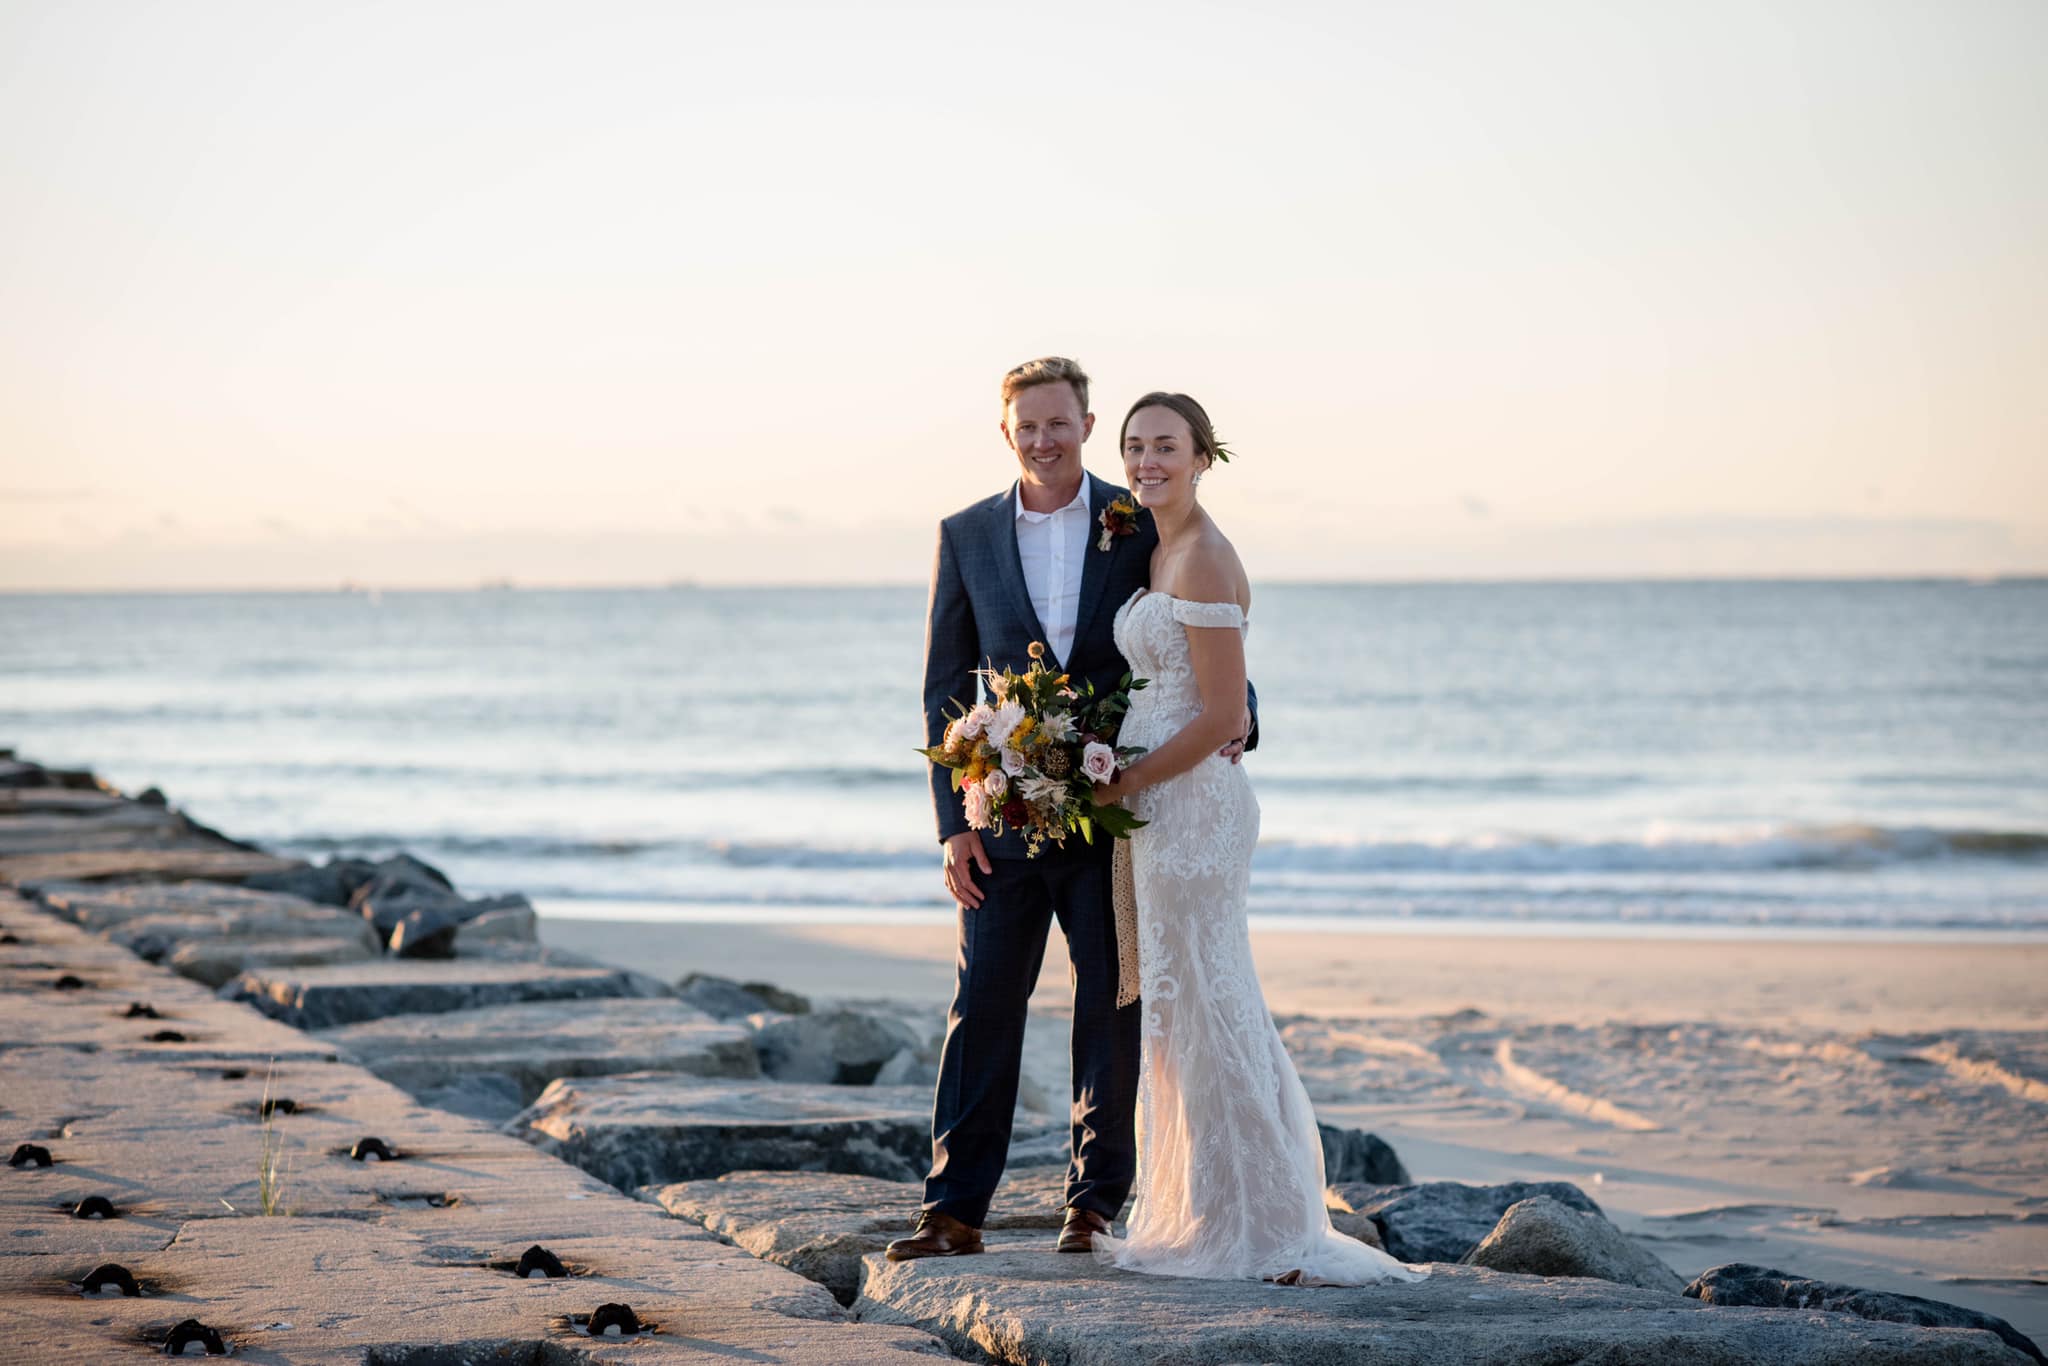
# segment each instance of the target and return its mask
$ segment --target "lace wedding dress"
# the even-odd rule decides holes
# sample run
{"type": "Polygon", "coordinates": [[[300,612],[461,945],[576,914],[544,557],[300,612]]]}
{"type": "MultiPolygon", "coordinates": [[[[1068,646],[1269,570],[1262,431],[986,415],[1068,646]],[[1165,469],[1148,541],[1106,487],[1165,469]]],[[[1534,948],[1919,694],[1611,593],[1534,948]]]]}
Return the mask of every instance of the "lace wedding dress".
{"type": "MultiPolygon", "coordinates": [[[[1132,840],[1143,1017],[1136,1191],[1125,1237],[1098,1239],[1097,1257],[1121,1267],[1151,1273],[1221,1279],[1274,1278],[1298,1271],[1303,1282],[1346,1285],[1421,1279],[1428,1274],[1332,1229],[1325,1207],[1322,1150],[1312,1107],[1267,1009],[1252,960],[1246,921],[1249,867],[1259,828],[1259,809],[1244,769],[1214,754],[1187,773],[1134,794],[1130,805],[1147,824],[1132,840]]],[[[1191,602],[1143,589],[1120,609],[1113,624],[1116,645],[1148,687],[1134,694],[1119,743],[1157,748],[1202,710],[1183,626],[1247,628],[1236,604],[1191,602]]]]}

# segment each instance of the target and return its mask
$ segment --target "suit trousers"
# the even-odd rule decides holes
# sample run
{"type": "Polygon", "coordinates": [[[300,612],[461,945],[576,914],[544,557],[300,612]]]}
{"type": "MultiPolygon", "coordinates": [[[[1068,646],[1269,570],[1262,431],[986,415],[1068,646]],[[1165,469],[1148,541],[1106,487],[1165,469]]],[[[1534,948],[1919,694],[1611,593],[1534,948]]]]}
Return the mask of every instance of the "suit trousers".
{"type": "Polygon", "coordinates": [[[960,908],[956,982],[934,1101],[932,1166],[925,1185],[925,1207],[981,1228],[1005,1166],[1013,1128],[1028,1004],[1040,972],[1051,922],[1057,918],[1066,937],[1073,974],[1071,1157],[1066,1184],[1066,1204],[1115,1219],[1136,1176],[1135,1107],[1139,1071],[1142,1002],[1117,1009],[1118,972],[1109,841],[1032,860],[992,858],[993,874],[974,873],[986,896],[979,908],[960,908]]]}

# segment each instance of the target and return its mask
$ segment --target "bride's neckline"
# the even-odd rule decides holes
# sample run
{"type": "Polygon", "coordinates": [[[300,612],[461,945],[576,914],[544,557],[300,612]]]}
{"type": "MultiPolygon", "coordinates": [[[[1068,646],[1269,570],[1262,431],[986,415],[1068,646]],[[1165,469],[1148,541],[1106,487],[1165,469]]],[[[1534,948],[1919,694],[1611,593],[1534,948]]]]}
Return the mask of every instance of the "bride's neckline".
{"type": "Polygon", "coordinates": [[[1162,590],[1156,590],[1140,587],[1129,602],[1133,603],[1147,596],[1157,596],[1176,601],[1198,606],[1222,606],[1239,607],[1240,614],[1245,624],[1249,625],[1249,615],[1235,602],[1204,602],[1197,600],[1183,599],[1162,590]]]}

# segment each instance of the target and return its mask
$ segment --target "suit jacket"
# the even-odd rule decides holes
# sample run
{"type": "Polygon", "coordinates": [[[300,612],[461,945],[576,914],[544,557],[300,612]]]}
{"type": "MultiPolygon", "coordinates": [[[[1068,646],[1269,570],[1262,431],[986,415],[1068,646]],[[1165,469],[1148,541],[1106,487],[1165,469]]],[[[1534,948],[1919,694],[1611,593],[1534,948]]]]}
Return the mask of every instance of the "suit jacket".
{"type": "MultiPolygon", "coordinates": [[[[950,717],[977,699],[977,668],[1007,668],[1020,673],[1029,667],[1028,646],[1045,635],[1028,591],[1016,545],[1015,487],[946,517],[940,523],[928,608],[923,695],[927,746],[941,744],[950,717]]],[[[1046,662],[1101,692],[1115,689],[1129,667],[1115,646],[1112,631],[1115,610],[1148,582],[1151,556],[1159,541],[1150,512],[1140,509],[1133,533],[1112,539],[1109,550],[1097,549],[1101,510],[1128,491],[1089,474],[1088,479],[1091,518],[1070,658],[1046,662]]],[[[951,771],[935,763],[928,766],[940,842],[968,829],[961,796],[951,790],[951,771]]],[[[1026,858],[1023,836],[1008,830],[1000,837],[982,834],[989,857],[1026,858]]],[[[1068,855],[1088,852],[1089,845],[1070,838],[1068,855]]],[[[1111,841],[1097,840],[1095,852],[1105,852],[1111,841]]],[[[1042,857],[1059,856],[1050,846],[1042,857]]]]}

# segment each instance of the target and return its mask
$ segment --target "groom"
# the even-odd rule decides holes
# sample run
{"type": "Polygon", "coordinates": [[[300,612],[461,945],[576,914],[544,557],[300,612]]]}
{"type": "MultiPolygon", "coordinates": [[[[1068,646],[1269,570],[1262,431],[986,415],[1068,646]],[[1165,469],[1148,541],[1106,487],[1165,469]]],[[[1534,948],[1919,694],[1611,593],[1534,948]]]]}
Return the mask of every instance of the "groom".
{"type": "MultiPolygon", "coordinates": [[[[933,1158],[917,1228],[887,1248],[889,1260],[981,1252],[983,1224],[1006,1161],[1015,1110],[1026,1016],[1053,919],[1060,921],[1073,970],[1071,1151],[1060,1252],[1085,1252],[1121,1209],[1135,1176],[1134,1112],[1140,1060],[1140,1004],[1117,1008],[1119,963],[1111,889],[1111,840],[1069,841],[1027,861],[1023,838],[1012,830],[986,837],[969,827],[947,771],[934,763],[930,775],[948,892],[960,907],[957,975],[934,1101],[933,1158]]],[[[1044,642],[1050,666],[1104,692],[1116,689],[1128,667],[1111,637],[1114,612],[1146,583],[1157,536],[1147,512],[1126,523],[1102,514],[1126,490],[1087,475],[1080,451],[1092,428],[1087,376],[1074,360],[1049,356],[1015,367],[1002,380],[1003,432],[1021,470],[1014,487],[941,521],[928,611],[924,687],[927,745],[942,744],[951,702],[973,703],[978,667],[1028,669],[1030,644],[1044,642]]],[[[1248,746],[1240,741],[1222,751],[1234,759],[1248,746]]]]}

